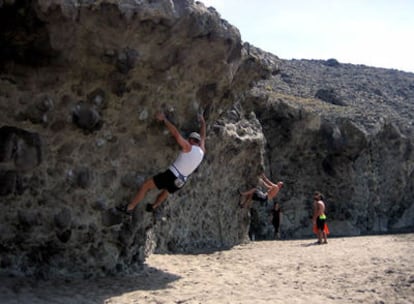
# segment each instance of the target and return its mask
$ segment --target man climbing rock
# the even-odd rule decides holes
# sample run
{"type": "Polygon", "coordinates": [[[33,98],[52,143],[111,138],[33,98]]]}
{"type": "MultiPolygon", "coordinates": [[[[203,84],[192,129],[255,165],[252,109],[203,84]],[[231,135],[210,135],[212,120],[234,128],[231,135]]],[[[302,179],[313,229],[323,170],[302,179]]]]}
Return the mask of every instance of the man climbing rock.
{"type": "Polygon", "coordinates": [[[174,193],[183,187],[186,182],[188,177],[197,169],[203,159],[205,152],[205,147],[206,129],[204,117],[200,114],[198,117],[200,124],[200,133],[191,132],[187,140],[183,137],[175,126],[167,118],[163,112],[158,112],[156,118],[158,121],[163,122],[181,148],[181,150],[177,158],[167,170],[148,179],[143,183],[133,199],[129,204],[117,207],[118,210],[128,214],[132,214],[133,209],[144,199],[148,191],[157,187],[160,191],[153,204],[148,204],[145,209],[150,212],[155,209],[168,197],[169,193],[174,193]]]}
{"type": "Polygon", "coordinates": [[[240,198],[239,206],[242,208],[250,208],[252,201],[257,201],[263,203],[267,203],[265,202],[270,201],[275,197],[276,197],[279,192],[283,186],[283,182],[280,181],[276,184],[271,181],[262,173],[260,179],[267,190],[266,192],[262,192],[257,188],[253,188],[244,192],[239,191],[241,197],[240,198]]]}

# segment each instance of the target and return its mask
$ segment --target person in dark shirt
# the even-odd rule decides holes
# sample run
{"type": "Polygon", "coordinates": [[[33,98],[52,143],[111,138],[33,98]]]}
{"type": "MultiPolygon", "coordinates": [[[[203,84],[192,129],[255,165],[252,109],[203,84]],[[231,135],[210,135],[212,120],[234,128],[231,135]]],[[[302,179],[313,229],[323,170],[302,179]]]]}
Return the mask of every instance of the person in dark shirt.
{"type": "Polygon", "coordinates": [[[278,202],[275,202],[271,211],[272,217],[272,224],[274,227],[274,239],[280,239],[280,226],[281,222],[282,212],[280,205],[278,202]]]}

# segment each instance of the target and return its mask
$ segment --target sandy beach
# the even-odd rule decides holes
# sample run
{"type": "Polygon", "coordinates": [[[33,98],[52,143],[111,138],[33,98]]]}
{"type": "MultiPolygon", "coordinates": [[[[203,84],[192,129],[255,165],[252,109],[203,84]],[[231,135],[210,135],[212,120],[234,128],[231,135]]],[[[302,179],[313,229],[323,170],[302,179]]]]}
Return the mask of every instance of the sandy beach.
{"type": "Polygon", "coordinates": [[[148,258],[143,271],[135,276],[86,280],[46,281],[37,282],[28,279],[0,278],[0,302],[4,304],[19,303],[103,303],[107,304],[146,303],[322,303],[414,303],[414,234],[396,235],[371,236],[340,238],[331,238],[328,245],[317,245],[314,239],[277,241],[261,241],[237,246],[229,250],[187,255],[178,254],[170,255],[153,254],[148,258]]]}

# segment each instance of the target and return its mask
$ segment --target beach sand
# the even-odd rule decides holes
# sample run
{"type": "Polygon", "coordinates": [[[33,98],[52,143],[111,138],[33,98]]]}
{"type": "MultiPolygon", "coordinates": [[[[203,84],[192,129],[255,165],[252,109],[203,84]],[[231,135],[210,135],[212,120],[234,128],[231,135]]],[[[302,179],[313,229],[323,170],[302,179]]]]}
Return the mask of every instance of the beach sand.
{"type": "Polygon", "coordinates": [[[255,303],[414,303],[414,233],[401,235],[391,235],[337,238],[331,238],[328,245],[317,245],[314,240],[259,241],[237,246],[229,250],[197,254],[151,255],[147,260],[143,271],[135,276],[103,278],[86,280],[46,281],[37,282],[28,279],[0,278],[0,303],[6,304],[15,303],[104,303],[108,304],[141,303],[255,303]]]}

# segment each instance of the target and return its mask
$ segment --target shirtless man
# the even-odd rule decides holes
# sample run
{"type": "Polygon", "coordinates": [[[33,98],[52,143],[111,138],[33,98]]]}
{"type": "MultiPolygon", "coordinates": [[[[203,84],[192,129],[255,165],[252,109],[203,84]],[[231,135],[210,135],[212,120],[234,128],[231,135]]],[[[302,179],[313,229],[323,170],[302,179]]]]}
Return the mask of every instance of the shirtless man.
{"type": "Polygon", "coordinates": [[[325,209],[325,205],[323,201],[322,200],[322,194],[319,192],[315,192],[314,195],[313,211],[313,215],[312,224],[317,226],[317,230],[318,244],[322,244],[322,238],[324,244],[327,244],[327,235],[325,231],[326,220],[325,209]]]}
{"type": "Polygon", "coordinates": [[[263,173],[260,178],[263,184],[267,188],[267,192],[263,192],[256,188],[253,188],[249,190],[244,192],[240,192],[241,198],[239,204],[241,208],[249,208],[252,201],[258,201],[264,203],[273,199],[278,193],[283,186],[283,182],[280,181],[276,184],[270,181],[263,173]]]}
{"type": "Polygon", "coordinates": [[[158,207],[167,198],[169,194],[177,191],[183,187],[188,177],[200,164],[203,159],[205,152],[205,148],[206,128],[205,121],[202,115],[198,117],[200,124],[200,133],[192,132],[186,140],[178,130],[167,118],[161,111],[155,116],[158,121],[163,122],[181,148],[181,150],[177,158],[167,170],[148,179],[144,182],[132,200],[128,205],[123,205],[116,208],[120,211],[131,215],[133,210],[145,197],[148,191],[156,188],[160,191],[153,204],[148,204],[145,209],[150,212],[158,207]]]}

